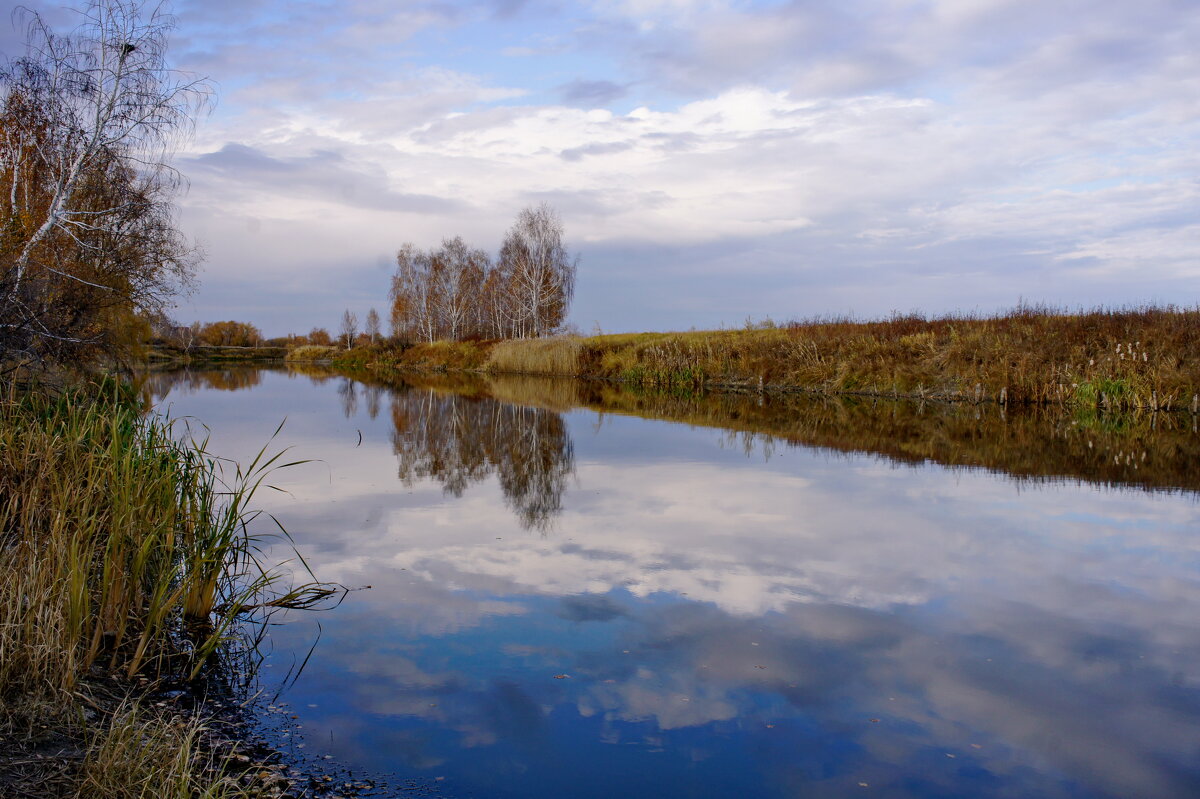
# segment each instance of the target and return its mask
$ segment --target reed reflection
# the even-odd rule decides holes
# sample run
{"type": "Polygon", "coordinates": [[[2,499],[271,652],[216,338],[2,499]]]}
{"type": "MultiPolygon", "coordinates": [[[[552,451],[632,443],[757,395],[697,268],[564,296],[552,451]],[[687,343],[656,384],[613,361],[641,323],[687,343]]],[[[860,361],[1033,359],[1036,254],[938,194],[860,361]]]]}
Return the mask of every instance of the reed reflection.
{"type": "MultiPolygon", "coordinates": [[[[573,469],[570,443],[559,413],[582,407],[598,412],[598,425],[607,414],[638,416],[721,430],[722,445],[770,455],[779,446],[817,447],[833,452],[870,452],[899,464],[937,463],[950,467],[984,467],[1023,482],[1073,481],[1158,491],[1200,491],[1200,438],[1197,417],[1189,414],[1076,412],[1060,407],[1012,408],[805,395],[706,394],[641,391],[607,383],[564,379],[465,375],[408,375],[387,380],[364,374],[342,375],[320,365],[290,365],[286,374],[319,384],[335,380],[342,414],[349,419],[363,409],[373,420],[381,413],[384,396],[393,395],[393,416],[398,403],[406,431],[419,423],[424,406],[404,394],[416,392],[430,408],[452,417],[427,434],[398,433],[396,438],[415,443],[396,449],[414,453],[419,438],[442,453],[418,459],[407,455],[401,461],[426,464],[427,474],[402,467],[400,473],[437,478],[456,497],[470,484],[496,473],[519,516],[539,528],[560,509],[563,482],[573,469]],[[447,453],[453,446],[464,450],[460,457],[450,458],[447,453]]],[[[154,372],[144,377],[145,389],[157,403],[171,392],[189,394],[207,388],[231,392],[260,385],[263,370],[243,366],[221,369],[154,372]]]]}
{"type": "Polygon", "coordinates": [[[439,481],[446,493],[459,498],[470,485],[496,475],[507,505],[526,528],[545,532],[551,528],[555,517],[561,513],[563,495],[575,469],[574,448],[561,414],[547,409],[506,404],[490,398],[440,392],[432,388],[405,386],[392,390],[391,409],[394,428],[392,444],[399,461],[398,476],[406,486],[427,478],[439,481]]]}

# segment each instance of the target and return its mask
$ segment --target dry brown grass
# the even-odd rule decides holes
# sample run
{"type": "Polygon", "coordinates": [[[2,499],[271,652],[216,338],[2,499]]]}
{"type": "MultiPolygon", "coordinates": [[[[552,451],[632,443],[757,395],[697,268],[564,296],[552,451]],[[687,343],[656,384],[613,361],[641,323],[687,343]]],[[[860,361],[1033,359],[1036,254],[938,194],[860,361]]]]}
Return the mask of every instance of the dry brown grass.
{"type": "Polygon", "coordinates": [[[333,360],[334,365],[344,369],[364,369],[384,373],[391,371],[478,371],[483,369],[489,354],[496,343],[491,341],[437,341],[401,347],[387,347],[383,346],[361,347],[339,353],[333,360]]]}
{"type": "Polygon", "coordinates": [[[336,347],[316,345],[303,345],[287,351],[285,361],[290,362],[305,362],[328,361],[343,351],[336,347]]]}
{"type": "MultiPolygon", "coordinates": [[[[261,539],[247,527],[256,514],[246,505],[277,460],[262,453],[247,467],[225,464],[169,423],[144,415],[130,392],[113,383],[94,393],[76,390],[54,396],[11,393],[0,401],[0,588],[0,735],[8,737],[48,726],[76,738],[89,683],[99,675],[196,677],[205,661],[235,634],[239,618],[277,606],[306,607],[335,593],[333,587],[311,583],[292,588],[280,587],[282,573],[257,560],[261,539]]],[[[115,713],[105,731],[87,742],[83,770],[66,769],[66,780],[83,779],[81,795],[100,797],[202,795],[151,787],[170,774],[187,772],[180,746],[187,741],[132,706],[115,713]]]]}
{"type": "Polygon", "coordinates": [[[117,708],[102,727],[88,735],[86,751],[73,782],[73,795],[80,799],[234,799],[252,794],[231,775],[231,757],[215,755],[200,743],[205,725],[197,719],[184,720],[151,711],[136,703],[128,703],[117,708]]]}
{"type": "Polygon", "coordinates": [[[1130,409],[1190,407],[1200,388],[1200,311],[1153,307],[1072,313],[1024,307],[999,317],[940,317],[897,316],[883,321],[822,320],[761,329],[612,335],[573,339],[510,341],[495,347],[488,370],[532,374],[569,374],[618,380],[639,385],[810,391],[979,401],[1002,400],[1012,403],[1060,403],[1130,409]]]}
{"type": "Polygon", "coordinates": [[[499,342],[492,350],[485,365],[486,371],[501,373],[547,375],[552,376],[576,376],[579,372],[582,340],[574,337],[554,337],[556,338],[511,340],[499,342]]]}

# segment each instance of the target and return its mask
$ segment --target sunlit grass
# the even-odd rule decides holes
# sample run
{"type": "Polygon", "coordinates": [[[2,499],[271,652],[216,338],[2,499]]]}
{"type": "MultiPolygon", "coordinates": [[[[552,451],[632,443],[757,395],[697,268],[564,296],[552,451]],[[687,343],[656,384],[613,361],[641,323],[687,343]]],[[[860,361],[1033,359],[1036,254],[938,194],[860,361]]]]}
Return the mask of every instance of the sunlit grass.
{"type": "Polygon", "coordinates": [[[559,376],[573,376],[578,374],[580,366],[579,356],[582,346],[581,340],[574,337],[554,337],[556,338],[512,340],[499,342],[491,350],[485,365],[488,371],[507,373],[522,373],[559,376]]]}
{"type": "Polygon", "coordinates": [[[928,318],[911,314],[866,322],[847,319],[826,319],[775,325],[748,325],[746,329],[609,335],[566,339],[508,341],[496,346],[486,365],[490,371],[532,374],[566,374],[611,379],[645,386],[686,388],[801,389],[822,392],[1018,403],[1056,403],[1112,409],[1171,409],[1191,406],[1200,386],[1200,360],[1193,356],[1200,344],[1200,310],[1153,307],[1095,310],[1073,313],[1025,305],[1009,313],[991,317],[962,315],[928,318]]]}
{"type": "Polygon", "coordinates": [[[304,345],[288,350],[285,360],[289,362],[307,362],[329,360],[342,351],[337,347],[317,345],[304,345]]]}

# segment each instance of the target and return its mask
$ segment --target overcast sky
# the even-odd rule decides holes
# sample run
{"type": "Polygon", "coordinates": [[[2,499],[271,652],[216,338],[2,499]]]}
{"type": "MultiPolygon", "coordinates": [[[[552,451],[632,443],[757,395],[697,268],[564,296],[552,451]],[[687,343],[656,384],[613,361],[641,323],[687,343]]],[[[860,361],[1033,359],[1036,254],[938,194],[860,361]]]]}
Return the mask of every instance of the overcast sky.
{"type": "MultiPolygon", "coordinates": [[[[395,250],[407,241],[427,248],[456,233],[493,252],[521,207],[547,200],[562,213],[570,247],[581,256],[572,319],[584,332],[741,326],[747,317],[783,320],[817,315],[998,310],[1023,300],[1069,306],[1200,302],[1200,5],[1194,0],[819,0],[780,2],[673,0],[410,2],[397,0],[175,0],[174,62],[213,81],[220,99],[176,160],[192,185],[182,204],[181,225],[208,251],[199,291],[175,311],[181,321],[233,318],[257,323],[269,336],[337,324],[343,308],[385,310],[395,250]]],[[[71,18],[57,2],[33,4],[67,28],[71,18]]],[[[12,56],[18,39],[6,29],[0,42],[12,56]]]]}

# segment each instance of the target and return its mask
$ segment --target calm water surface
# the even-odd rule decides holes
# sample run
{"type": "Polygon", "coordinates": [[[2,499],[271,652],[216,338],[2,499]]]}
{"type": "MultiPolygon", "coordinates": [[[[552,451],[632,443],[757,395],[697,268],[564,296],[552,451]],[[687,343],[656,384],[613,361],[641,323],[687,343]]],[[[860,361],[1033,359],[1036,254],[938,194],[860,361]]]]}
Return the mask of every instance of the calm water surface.
{"type": "MultiPolygon", "coordinates": [[[[321,624],[320,639],[299,679],[280,697],[299,726],[289,746],[364,773],[387,773],[460,797],[1200,797],[1200,511],[1194,490],[1156,490],[1075,480],[1034,481],[991,470],[792,445],[778,438],[575,408],[566,391],[539,384],[488,385],[372,387],[343,378],[245,370],[154,379],[160,406],[210,425],[215,451],[240,459],[254,453],[286,416],[277,444],[316,462],[279,472],[273,481],[291,493],[261,493],[320,578],[371,589],[353,593],[336,611],[292,617],[272,631],[266,682],[305,657],[321,624]]],[[[1015,460],[1037,463],[1041,445],[1026,436],[1015,460]]],[[[1133,441],[1116,460],[1148,469],[1133,441]]],[[[1089,434],[1078,440],[1084,460],[1096,451],[1089,434]]],[[[1197,476],[1181,473],[1164,484],[1185,486],[1197,476]]],[[[1190,445],[1184,429],[1174,457],[1190,445]]]]}

